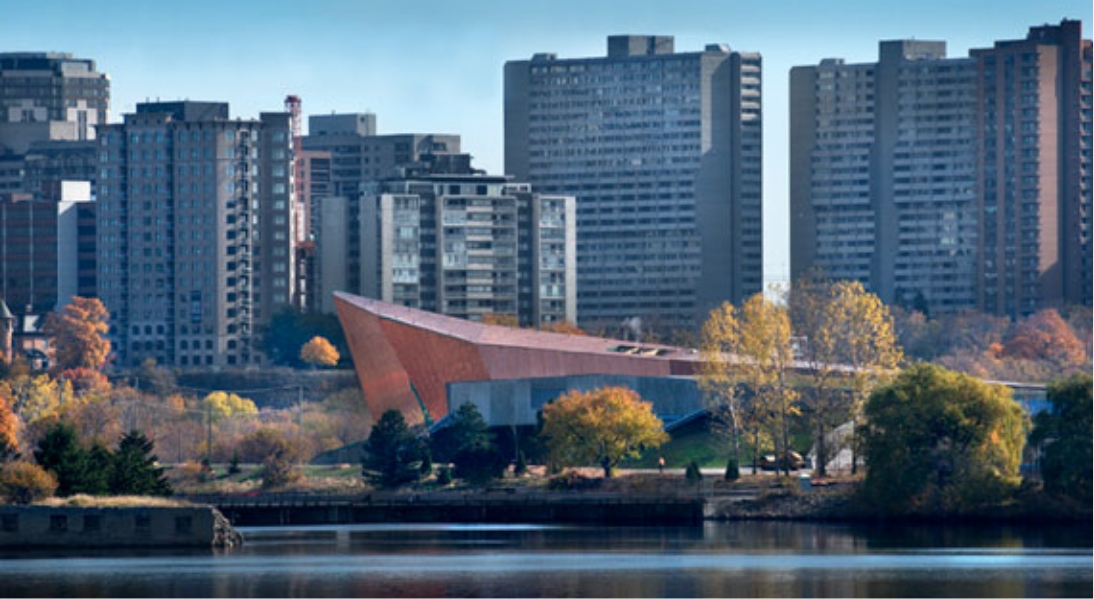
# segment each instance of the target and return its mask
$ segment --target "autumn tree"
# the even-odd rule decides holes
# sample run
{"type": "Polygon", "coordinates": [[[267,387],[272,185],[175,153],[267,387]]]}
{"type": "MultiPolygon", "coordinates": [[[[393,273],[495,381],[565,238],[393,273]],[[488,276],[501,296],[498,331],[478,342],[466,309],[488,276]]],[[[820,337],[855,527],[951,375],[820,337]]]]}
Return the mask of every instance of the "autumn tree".
{"type": "Polygon", "coordinates": [[[10,408],[9,402],[0,389],[0,465],[16,459],[20,456],[18,439],[19,427],[19,422],[18,418],[10,408]]]}
{"type": "Polygon", "coordinates": [[[796,280],[786,298],[793,331],[797,339],[798,358],[807,366],[806,375],[811,383],[801,394],[802,411],[810,423],[813,434],[816,459],[816,471],[819,476],[827,476],[827,463],[838,448],[829,446],[831,433],[849,418],[849,396],[839,385],[842,372],[838,358],[839,346],[844,342],[838,334],[842,329],[836,321],[838,288],[848,283],[829,281],[811,272],[796,280]]]}
{"type": "Polygon", "coordinates": [[[848,420],[855,422],[861,410],[861,405],[873,387],[896,367],[903,356],[896,342],[892,318],[884,304],[857,281],[827,281],[815,276],[806,276],[797,282],[788,297],[788,307],[795,333],[798,337],[800,359],[806,363],[811,384],[801,399],[814,434],[818,475],[826,475],[826,462],[831,458],[828,443],[831,431],[848,420]],[[847,373],[845,366],[853,369],[847,373]]]}
{"type": "Polygon", "coordinates": [[[744,425],[742,405],[743,397],[740,374],[734,362],[738,351],[740,328],[735,309],[731,303],[726,302],[711,311],[702,329],[700,349],[702,358],[698,382],[711,415],[712,426],[729,437],[731,452],[731,467],[739,467],[741,430],[744,425]]]}
{"type": "Polygon", "coordinates": [[[205,396],[202,402],[202,406],[211,417],[213,422],[219,422],[231,418],[241,416],[252,416],[257,414],[258,410],[254,402],[249,399],[243,398],[234,393],[219,391],[214,391],[205,396]]]}
{"type": "Polygon", "coordinates": [[[564,466],[596,464],[603,468],[605,477],[611,477],[614,468],[625,458],[637,457],[642,449],[657,448],[668,440],[661,421],[653,412],[651,403],[643,401],[634,391],[621,387],[607,387],[588,392],[572,391],[545,406],[543,410],[543,427],[540,434],[546,438],[547,446],[553,463],[564,466]]]}
{"type": "MultiPolygon", "coordinates": [[[[775,444],[776,454],[781,457],[789,451],[789,419],[798,413],[796,402],[799,394],[791,387],[787,374],[793,358],[790,321],[786,308],[771,301],[764,294],[760,293],[751,297],[743,304],[738,317],[738,327],[736,349],[736,369],[741,381],[749,388],[752,418],[755,425],[760,426],[766,425],[775,444]]],[[[786,460],[778,460],[784,467],[785,474],[789,475],[789,465],[786,460]]]]}
{"type": "Polygon", "coordinates": [[[1029,360],[1047,360],[1063,368],[1082,366],[1087,361],[1085,347],[1055,309],[1045,309],[1027,317],[1017,324],[1008,335],[1002,347],[1001,356],[1019,358],[1029,360]]]}
{"type": "Polygon", "coordinates": [[[55,353],[55,366],[59,371],[76,368],[88,368],[100,371],[105,364],[111,349],[110,343],[105,337],[108,330],[109,313],[98,298],[73,297],[71,302],[58,313],[52,313],[47,319],[43,331],[50,340],[55,353]]]}
{"type": "Polygon", "coordinates": [[[315,336],[301,347],[300,354],[300,359],[304,362],[312,366],[334,367],[340,359],[339,353],[335,348],[327,339],[321,336],[315,336]]]}
{"type": "Polygon", "coordinates": [[[269,322],[258,330],[262,348],[273,364],[297,367],[304,365],[300,359],[300,349],[309,340],[318,334],[328,340],[338,349],[341,355],[347,352],[344,334],[336,316],[325,314],[312,313],[302,314],[289,306],[274,313],[269,322]]]}
{"type": "Polygon", "coordinates": [[[22,418],[24,424],[32,425],[41,420],[58,417],[64,406],[72,401],[74,396],[71,383],[67,381],[58,381],[47,374],[41,374],[36,376],[24,375],[0,382],[0,394],[9,398],[14,411],[22,418]]]}
{"type": "Polygon", "coordinates": [[[23,461],[14,461],[8,463],[0,464],[0,497],[13,504],[24,505],[52,497],[57,488],[57,481],[55,476],[36,464],[23,461]]]}
{"type": "Polygon", "coordinates": [[[1005,499],[1020,483],[1018,471],[1028,428],[1028,418],[1007,387],[985,383],[977,379],[933,365],[917,365],[905,371],[889,384],[875,390],[865,407],[866,424],[863,433],[864,455],[867,468],[864,491],[873,502],[885,510],[898,513],[948,513],[975,509],[1005,499]]]}
{"type": "Polygon", "coordinates": [[[1089,505],[1092,498],[1092,482],[1094,478],[1094,456],[1092,452],[1094,441],[1092,437],[1094,405],[1092,401],[1092,376],[1084,372],[1055,382],[1049,386],[1047,397],[1051,408],[1037,414],[1034,419],[1034,428],[1030,436],[1030,444],[1042,450],[1041,471],[1046,491],[1057,495],[1070,496],[1089,505]]]}
{"type": "MultiPolygon", "coordinates": [[[[893,320],[888,309],[875,294],[866,292],[861,283],[850,281],[835,285],[831,300],[830,326],[837,341],[833,358],[848,368],[846,378],[850,391],[850,412],[852,428],[857,428],[865,401],[879,384],[890,380],[903,358],[903,353],[893,330],[893,320]]],[[[852,474],[857,472],[858,448],[857,431],[852,441],[852,474]]]]}

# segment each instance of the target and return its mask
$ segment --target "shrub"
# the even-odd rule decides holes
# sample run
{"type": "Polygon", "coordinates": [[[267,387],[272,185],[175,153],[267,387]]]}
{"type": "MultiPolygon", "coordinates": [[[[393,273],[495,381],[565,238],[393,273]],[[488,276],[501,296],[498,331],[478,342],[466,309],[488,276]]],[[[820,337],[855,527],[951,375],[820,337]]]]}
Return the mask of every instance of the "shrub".
{"type": "Polygon", "coordinates": [[[685,474],[685,478],[689,483],[696,484],[702,480],[702,473],[696,461],[692,460],[687,467],[685,474]]]}
{"type": "Polygon", "coordinates": [[[10,503],[24,505],[52,497],[58,486],[56,476],[37,465],[29,462],[19,462],[6,463],[0,471],[0,493],[10,503]]]}
{"type": "Polygon", "coordinates": [[[438,485],[442,486],[446,486],[450,485],[453,481],[453,476],[451,467],[442,467],[438,470],[437,477],[437,481],[438,485]]]}
{"type": "Polygon", "coordinates": [[[548,481],[548,490],[555,491],[573,491],[594,489],[600,485],[604,479],[598,478],[588,478],[575,471],[570,470],[551,477],[548,481]]]}
{"type": "Polygon", "coordinates": [[[514,468],[514,474],[517,476],[521,476],[525,474],[528,470],[527,463],[524,451],[520,451],[514,468]]]}
{"type": "Polygon", "coordinates": [[[427,447],[423,451],[422,460],[419,468],[419,472],[422,477],[428,477],[433,471],[433,463],[431,453],[427,447]]]}
{"type": "Polygon", "coordinates": [[[508,461],[494,445],[483,443],[464,448],[457,453],[453,461],[455,468],[455,476],[477,485],[485,484],[491,480],[502,476],[508,465],[508,461]]]}
{"type": "Polygon", "coordinates": [[[724,477],[725,481],[734,481],[740,478],[739,466],[736,460],[730,457],[727,464],[724,477]]]}

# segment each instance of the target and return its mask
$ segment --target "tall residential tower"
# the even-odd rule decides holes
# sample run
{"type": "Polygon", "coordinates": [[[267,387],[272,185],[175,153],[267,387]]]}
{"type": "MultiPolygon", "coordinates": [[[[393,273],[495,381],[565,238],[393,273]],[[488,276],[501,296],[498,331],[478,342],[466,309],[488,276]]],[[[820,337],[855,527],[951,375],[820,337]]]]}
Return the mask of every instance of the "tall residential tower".
{"type": "Polygon", "coordinates": [[[604,330],[640,318],[645,327],[663,330],[697,327],[711,308],[725,300],[737,301],[762,290],[762,179],[761,59],[759,54],[735,52],[723,45],[709,45],[701,52],[675,53],[672,36],[611,36],[606,57],[560,59],[554,54],[535,54],[531,60],[509,61],[505,66],[505,173],[541,192],[577,197],[578,313],[581,326],[604,330]]]}
{"type": "Polygon", "coordinates": [[[999,42],[991,49],[972,51],[969,58],[946,59],[944,42],[882,41],[877,63],[847,64],[837,58],[791,70],[791,274],[795,277],[814,267],[831,278],[860,280],[884,300],[946,313],[972,308],[1015,317],[1041,308],[1091,302],[1090,219],[1091,90],[1090,41],[1082,41],[1080,22],[1066,20],[1059,26],[1033,27],[1025,40],[999,42]]]}
{"type": "Polygon", "coordinates": [[[99,237],[99,294],[111,314],[111,336],[121,364],[131,366],[151,357],[161,364],[185,367],[261,364],[262,358],[256,347],[258,329],[277,309],[290,305],[294,281],[292,248],[293,162],[289,113],[262,113],[257,120],[230,119],[227,103],[187,102],[137,104],[137,113],[125,115],[125,122],[100,128],[99,237]]]}

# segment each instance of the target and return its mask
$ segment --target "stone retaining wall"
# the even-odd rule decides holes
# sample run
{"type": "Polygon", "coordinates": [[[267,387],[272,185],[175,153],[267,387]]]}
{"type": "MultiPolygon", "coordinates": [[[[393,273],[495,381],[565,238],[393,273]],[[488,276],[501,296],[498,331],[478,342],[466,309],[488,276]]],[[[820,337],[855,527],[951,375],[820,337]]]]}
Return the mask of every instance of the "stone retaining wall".
{"type": "Polygon", "coordinates": [[[111,508],[29,506],[0,506],[0,547],[62,547],[85,546],[121,547],[134,546],[233,546],[240,543],[242,539],[221,514],[209,506],[185,507],[111,508]]]}

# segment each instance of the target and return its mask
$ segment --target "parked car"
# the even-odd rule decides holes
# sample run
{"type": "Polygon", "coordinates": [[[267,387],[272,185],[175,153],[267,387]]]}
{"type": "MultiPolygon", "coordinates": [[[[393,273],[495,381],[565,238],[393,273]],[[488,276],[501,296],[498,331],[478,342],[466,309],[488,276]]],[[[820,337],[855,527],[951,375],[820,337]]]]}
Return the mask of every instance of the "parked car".
{"type": "Polygon", "coordinates": [[[789,470],[798,470],[805,466],[806,462],[800,454],[794,451],[785,452],[781,460],[777,460],[775,455],[764,455],[760,462],[760,468],[764,470],[783,470],[785,466],[789,466],[789,470]]]}

